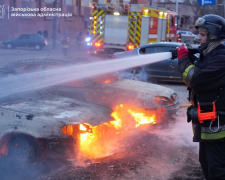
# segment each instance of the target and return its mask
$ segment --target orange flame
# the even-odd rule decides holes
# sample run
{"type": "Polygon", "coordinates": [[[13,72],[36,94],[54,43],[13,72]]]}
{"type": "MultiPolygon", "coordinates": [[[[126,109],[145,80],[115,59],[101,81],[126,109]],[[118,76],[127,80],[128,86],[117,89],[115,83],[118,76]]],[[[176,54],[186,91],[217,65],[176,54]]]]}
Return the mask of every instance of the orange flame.
{"type": "Polygon", "coordinates": [[[79,150],[85,157],[90,158],[96,158],[105,156],[111,153],[115,150],[114,148],[116,147],[114,143],[120,139],[121,139],[121,135],[117,135],[122,133],[124,136],[127,130],[134,129],[142,125],[151,124],[155,124],[160,121],[160,118],[165,115],[165,108],[160,108],[154,111],[152,111],[136,107],[131,105],[126,105],[122,104],[113,108],[114,112],[111,115],[115,120],[108,123],[100,124],[102,125],[92,127],[91,125],[88,125],[92,132],[87,132],[88,128],[86,127],[87,125],[80,124],[79,128],[83,132],[78,135],[79,146],[79,150]]]}
{"type": "Polygon", "coordinates": [[[104,83],[106,83],[106,84],[111,82],[111,80],[109,79],[105,80],[104,83]]]}
{"type": "Polygon", "coordinates": [[[148,117],[146,116],[142,113],[136,113],[129,109],[128,111],[134,118],[137,124],[136,123],[136,127],[137,127],[144,124],[156,124],[155,118],[155,114],[152,116],[148,117]]]}
{"type": "Polygon", "coordinates": [[[113,121],[110,121],[110,125],[111,124],[117,129],[122,128],[122,122],[117,113],[118,112],[114,112],[110,115],[113,117],[115,117],[113,118],[117,120],[113,121]]]}

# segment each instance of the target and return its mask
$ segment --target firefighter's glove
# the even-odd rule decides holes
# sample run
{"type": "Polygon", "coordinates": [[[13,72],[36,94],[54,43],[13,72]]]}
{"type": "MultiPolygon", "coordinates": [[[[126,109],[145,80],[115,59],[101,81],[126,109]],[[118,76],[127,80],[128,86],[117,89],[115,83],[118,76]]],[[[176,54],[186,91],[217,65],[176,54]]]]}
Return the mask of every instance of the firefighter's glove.
{"type": "Polygon", "coordinates": [[[181,46],[177,48],[177,54],[178,60],[179,60],[184,57],[188,57],[188,51],[187,47],[183,44],[181,46]]]}

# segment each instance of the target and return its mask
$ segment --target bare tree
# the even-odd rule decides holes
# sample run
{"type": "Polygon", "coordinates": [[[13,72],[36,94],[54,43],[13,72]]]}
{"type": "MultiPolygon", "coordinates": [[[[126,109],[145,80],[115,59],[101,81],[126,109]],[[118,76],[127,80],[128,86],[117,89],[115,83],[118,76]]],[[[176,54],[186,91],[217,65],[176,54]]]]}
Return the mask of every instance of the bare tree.
{"type": "Polygon", "coordinates": [[[189,0],[185,0],[184,3],[189,5],[191,7],[194,14],[195,21],[198,17],[201,17],[207,14],[217,14],[217,6],[215,5],[199,5],[199,0],[192,0],[194,1],[189,0]]]}

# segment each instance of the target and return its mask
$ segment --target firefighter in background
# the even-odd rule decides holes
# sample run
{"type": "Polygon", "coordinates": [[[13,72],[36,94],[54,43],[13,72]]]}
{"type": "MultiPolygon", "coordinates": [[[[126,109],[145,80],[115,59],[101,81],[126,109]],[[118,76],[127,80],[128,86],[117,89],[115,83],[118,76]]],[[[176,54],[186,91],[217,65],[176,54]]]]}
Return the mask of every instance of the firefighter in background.
{"type": "Polygon", "coordinates": [[[76,39],[78,48],[80,48],[80,47],[82,43],[83,37],[82,32],[81,32],[77,35],[76,39]]]}
{"type": "Polygon", "coordinates": [[[68,52],[69,45],[70,39],[67,32],[64,32],[63,37],[61,39],[61,44],[64,56],[67,56],[68,52]]]}
{"type": "Polygon", "coordinates": [[[188,108],[187,112],[188,118],[188,122],[192,121],[192,125],[194,134],[193,141],[195,142],[199,142],[199,159],[204,175],[207,180],[214,180],[225,179],[225,47],[222,42],[225,37],[225,19],[217,15],[209,14],[197,19],[195,26],[199,33],[200,48],[200,58],[195,66],[191,61],[188,49],[183,45],[177,49],[178,61],[178,68],[183,80],[191,90],[189,99],[192,104],[192,106],[188,108]]]}

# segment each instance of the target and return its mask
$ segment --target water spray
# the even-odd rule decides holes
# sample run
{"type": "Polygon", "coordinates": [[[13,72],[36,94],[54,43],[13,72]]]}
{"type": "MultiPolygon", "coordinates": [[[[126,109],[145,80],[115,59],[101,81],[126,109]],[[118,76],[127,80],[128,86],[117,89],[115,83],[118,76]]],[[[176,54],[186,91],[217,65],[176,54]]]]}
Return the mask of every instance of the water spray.
{"type": "Polygon", "coordinates": [[[11,94],[36,90],[49,87],[60,84],[89,77],[103,74],[117,71],[130,68],[158,62],[167,59],[171,58],[172,56],[171,52],[167,52],[163,53],[158,53],[146,55],[139,56],[129,57],[108,61],[95,62],[86,64],[77,64],[70,66],[52,69],[52,70],[36,72],[32,73],[22,74],[10,77],[5,79],[0,79],[3,86],[9,85],[9,81],[18,80],[19,78],[31,81],[34,86],[31,86],[31,83],[23,83],[18,86],[12,84],[8,90],[0,93],[0,97],[7,96],[11,94]],[[49,78],[43,78],[47,76],[49,78]]]}

